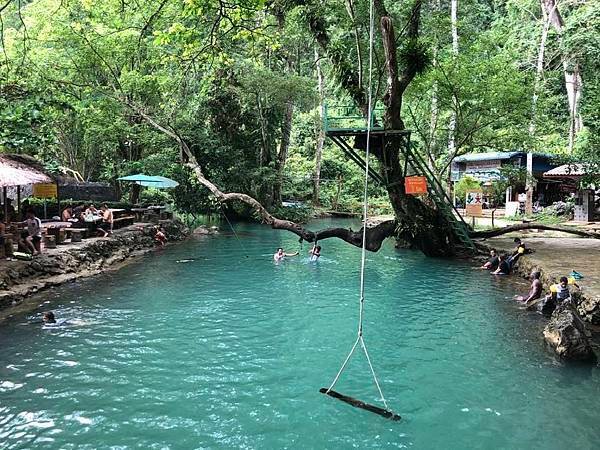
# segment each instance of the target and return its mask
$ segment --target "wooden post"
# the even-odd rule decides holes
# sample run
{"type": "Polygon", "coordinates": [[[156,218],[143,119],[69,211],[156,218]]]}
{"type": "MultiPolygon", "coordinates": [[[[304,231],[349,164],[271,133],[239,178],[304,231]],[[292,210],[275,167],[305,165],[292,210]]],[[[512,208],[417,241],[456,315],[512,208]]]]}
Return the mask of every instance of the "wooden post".
{"type": "Polygon", "coordinates": [[[60,194],[59,185],[58,181],[56,181],[57,195],[57,205],[58,211],[57,215],[62,219],[61,207],[60,200],[60,194]]]}
{"type": "MultiPolygon", "coordinates": [[[[17,186],[17,206],[15,211],[18,212],[19,216],[23,215],[22,214],[21,207],[21,185],[17,186]]],[[[16,221],[16,218],[15,219],[16,221]]]]}
{"type": "Polygon", "coordinates": [[[533,156],[532,152],[528,152],[527,154],[526,171],[527,169],[526,190],[525,214],[530,217],[533,213],[533,188],[534,190],[533,182],[534,184],[533,175],[533,156]]]}
{"type": "Polygon", "coordinates": [[[8,213],[7,194],[7,188],[5,185],[3,188],[3,197],[4,213],[5,221],[6,221],[8,217],[8,213]]]}

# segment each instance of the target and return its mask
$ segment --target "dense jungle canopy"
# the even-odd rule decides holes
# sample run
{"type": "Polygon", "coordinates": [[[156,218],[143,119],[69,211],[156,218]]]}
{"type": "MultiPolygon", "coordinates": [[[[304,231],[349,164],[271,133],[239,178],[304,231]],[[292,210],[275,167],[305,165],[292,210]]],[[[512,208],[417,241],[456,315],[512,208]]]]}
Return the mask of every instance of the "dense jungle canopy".
{"type": "MultiPolygon", "coordinates": [[[[360,0],[151,0],[0,0],[0,151],[35,155],[51,167],[63,167],[79,172],[84,179],[115,182],[118,177],[139,172],[166,175],[182,183],[171,195],[179,211],[198,213],[215,207],[217,201],[241,200],[272,226],[290,229],[308,240],[319,237],[275,216],[294,218],[294,213],[282,208],[282,200],[296,200],[333,209],[354,209],[361,201],[362,172],[323,136],[323,106],[351,105],[366,113],[369,41],[369,2],[360,0]],[[226,197],[230,191],[244,195],[226,197]]],[[[456,156],[473,151],[523,151],[551,153],[597,165],[600,158],[600,2],[583,0],[374,0],[375,24],[373,94],[387,128],[412,130],[412,142],[442,182],[448,181],[450,163],[456,156]]],[[[370,187],[372,212],[394,212],[398,222],[382,230],[382,236],[398,231],[427,254],[450,254],[456,240],[432,204],[404,194],[399,183],[370,187]]],[[[387,179],[397,180],[402,163],[402,142],[392,142],[373,153],[373,164],[387,179]]],[[[331,234],[355,244],[361,239],[347,230],[331,234]]]]}

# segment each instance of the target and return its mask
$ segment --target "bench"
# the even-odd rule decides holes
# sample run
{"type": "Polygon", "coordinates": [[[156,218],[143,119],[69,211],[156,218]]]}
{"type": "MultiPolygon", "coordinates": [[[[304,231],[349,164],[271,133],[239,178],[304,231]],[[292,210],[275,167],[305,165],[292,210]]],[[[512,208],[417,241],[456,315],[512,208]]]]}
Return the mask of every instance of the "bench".
{"type": "Polygon", "coordinates": [[[113,220],[113,228],[118,228],[126,226],[131,225],[133,224],[136,218],[135,216],[124,216],[114,219],[113,220]]]}
{"type": "Polygon", "coordinates": [[[68,239],[70,236],[71,242],[72,243],[81,242],[82,238],[87,237],[88,228],[68,228],[64,230],[68,239]]]}

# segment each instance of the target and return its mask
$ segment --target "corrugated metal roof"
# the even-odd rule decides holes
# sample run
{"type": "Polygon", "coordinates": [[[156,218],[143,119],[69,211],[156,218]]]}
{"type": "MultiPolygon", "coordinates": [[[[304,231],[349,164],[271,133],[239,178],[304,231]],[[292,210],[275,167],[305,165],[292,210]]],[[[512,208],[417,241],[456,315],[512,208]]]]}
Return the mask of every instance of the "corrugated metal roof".
{"type": "Polygon", "coordinates": [[[504,160],[509,159],[515,156],[522,155],[526,155],[526,152],[518,152],[514,151],[512,152],[498,152],[476,153],[471,153],[456,157],[454,160],[456,162],[470,162],[481,161],[500,160],[504,160]]]}
{"type": "MultiPolygon", "coordinates": [[[[494,160],[505,160],[510,159],[517,156],[522,157],[526,157],[527,153],[523,151],[510,151],[508,152],[497,152],[475,153],[469,153],[455,158],[453,161],[458,163],[467,162],[487,161],[494,160]]],[[[538,153],[533,153],[534,158],[543,158],[552,159],[554,156],[550,154],[538,153]]]]}
{"type": "Polygon", "coordinates": [[[31,157],[22,155],[0,154],[0,187],[18,186],[42,183],[51,183],[55,181],[49,174],[44,171],[43,167],[39,161],[31,157]]]}
{"type": "Polygon", "coordinates": [[[554,177],[579,177],[583,176],[587,174],[583,164],[566,164],[557,167],[548,171],[543,174],[543,177],[551,178],[554,177]]]}

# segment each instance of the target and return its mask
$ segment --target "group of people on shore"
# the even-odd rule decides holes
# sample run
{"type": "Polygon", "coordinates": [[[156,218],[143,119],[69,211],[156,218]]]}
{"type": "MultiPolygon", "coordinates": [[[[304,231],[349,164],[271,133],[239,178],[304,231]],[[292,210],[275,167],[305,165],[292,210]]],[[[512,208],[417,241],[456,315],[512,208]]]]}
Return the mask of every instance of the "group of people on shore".
{"type": "Polygon", "coordinates": [[[524,243],[519,238],[515,238],[513,242],[517,245],[512,253],[499,254],[496,249],[492,248],[490,251],[490,257],[487,262],[483,264],[480,268],[481,269],[489,270],[493,275],[509,275],[517,261],[521,256],[529,251],[524,243]]]}
{"type": "MultiPolygon", "coordinates": [[[[490,249],[490,258],[479,268],[488,270],[495,275],[509,275],[520,257],[524,254],[531,252],[520,238],[515,238],[514,242],[516,246],[512,253],[499,254],[495,249],[490,249]]],[[[571,293],[569,285],[574,285],[578,287],[574,280],[568,277],[564,276],[560,278],[558,283],[554,284],[550,287],[550,293],[544,298],[547,300],[552,300],[558,303],[561,303],[571,298],[571,293]]],[[[519,301],[527,305],[542,298],[543,288],[540,271],[535,270],[528,276],[531,281],[530,289],[526,295],[514,295],[515,300],[519,301]]]]}
{"type": "MultiPolygon", "coordinates": [[[[4,212],[0,212],[0,246],[3,250],[4,256],[7,260],[12,260],[15,255],[18,257],[21,254],[34,256],[43,253],[42,238],[42,224],[41,219],[37,217],[33,209],[27,209],[22,221],[15,220],[17,216],[15,210],[9,208],[9,215],[5,217],[4,212]],[[17,242],[17,253],[15,254],[12,249],[13,241],[8,236],[8,231],[7,224],[17,225],[24,228],[18,233],[17,242]]],[[[61,216],[61,220],[65,222],[70,222],[77,226],[82,226],[89,227],[93,224],[99,235],[106,237],[112,233],[113,221],[113,214],[106,204],[101,205],[100,210],[95,208],[93,204],[87,205],[84,204],[74,207],[69,206],[62,211],[61,216]]]]}
{"type": "Polygon", "coordinates": [[[108,207],[106,203],[101,205],[99,210],[92,204],[81,204],[74,207],[69,206],[64,209],[61,214],[61,220],[64,222],[69,222],[86,227],[96,226],[98,233],[105,237],[109,236],[112,232],[113,224],[114,220],[112,211],[108,207]]]}

